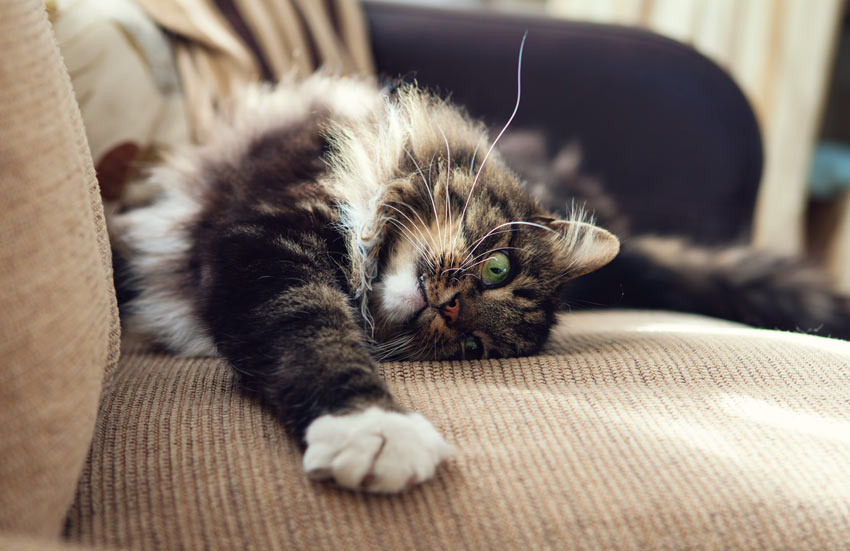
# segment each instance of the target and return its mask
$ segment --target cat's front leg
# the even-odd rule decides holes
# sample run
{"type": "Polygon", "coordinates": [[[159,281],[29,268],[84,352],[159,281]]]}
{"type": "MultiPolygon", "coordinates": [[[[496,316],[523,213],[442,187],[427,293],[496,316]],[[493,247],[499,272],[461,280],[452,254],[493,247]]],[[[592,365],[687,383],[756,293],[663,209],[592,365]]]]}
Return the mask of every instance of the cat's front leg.
{"type": "Polygon", "coordinates": [[[255,256],[240,265],[232,261],[249,248],[245,242],[223,239],[216,251],[227,255],[228,263],[210,267],[211,282],[205,304],[206,319],[220,352],[231,362],[243,386],[261,396],[296,437],[306,446],[303,467],[312,478],[333,479],[343,487],[378,492],[396,492],[432,477],[438,464],[449,456],[451,448],[430,422],[419,414],[408,411],[396,402],[377,372],[377,365],[368,350],[346,295],[336,286],[322,255],[304,253],[303,257],[255,256]]]}
{"type": "Polygon", "coordinates": [[[243,325],[245,332],[233,327],[217,334],[218,345],[237,370],[244,386],[263,395],[266,401],[306,447],[302,465],[308,475],[317,479],[332,479],[343,487],[384,493],[397,492],[433,477],[437,465],[450,455],[451,448],[431,423],[420,414],[408,411],[397,403],[378,374],[376,365],[367,350],[344,297],[340,292],[323,285],[308,283],[287,289],[258,310],[265,312],[256,321],[243,325]]]}
{"type": "Polygon", "coordinates": [[[263,393],[284,421],[302,441],[306,447],[303,466],[308,475],[317,479],[332,479],[343,487],[378,492],[397,492],[433,477],[438,464],[448,457],[451,448],[428,420],[419,414],[407,411],[396,402],[377,373],[377,366],[362,342],[362,337],[343,295],[338,291],[323,285],[310,283],[290,288],[267,304],[263,322],[253,325],[268,327],[270,332],[265,344],[255,343],[264,353],[235,352],[230,354],[246,385],[263,393]],[[273,365],[265,364],[263,357],[277,358],[273,365]]]}

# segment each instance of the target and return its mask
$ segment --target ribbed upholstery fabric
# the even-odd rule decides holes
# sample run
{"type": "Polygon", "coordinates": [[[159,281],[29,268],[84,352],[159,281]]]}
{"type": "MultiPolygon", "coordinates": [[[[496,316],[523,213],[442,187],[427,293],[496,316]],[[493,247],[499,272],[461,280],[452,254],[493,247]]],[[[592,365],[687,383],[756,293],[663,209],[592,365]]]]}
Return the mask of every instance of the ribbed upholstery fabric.
{"type": "Polygon", "coordinates": [[[58,537],[91,441],[104,369],[117,363],[119,329],[112,284],[109,248],[92,164],[70,83],[50,30],[42,0],[0,2],[0,222],[0,410],[0,534],[58,537]]]}
{"type": "MultiPolygon", "coordinates": [[[[42,539],[19,536],[5,535],[0,535],[0,549],[12,551],[83,551],[92,549],[88,546],[83,546],[65,543],[49,539],[42,539]]],[[[98,547],[99,551],[109,551],[104,547],[98,547]]]]}
{"type": "Polygon", "coordinates": [[[850,538],[850,344],[821,338],[757,330],[692,316],[665,313],[611,312],[567,314],[546,353],[535,357],[499,361],[384,364],[383,374],[401,402],[425,414],[457,447],[458,455],[439,470],[437,478],[400,496],[380,497],[343,491],[302,476],[298,449],[260,405],[236,391],[231,373],[216,359],[179,359],[138,349],[126,350],[118,372],[102,403],[94,445],[67,527],[67,536],[80,543],[153,549],[849,549],[850,538]]]}

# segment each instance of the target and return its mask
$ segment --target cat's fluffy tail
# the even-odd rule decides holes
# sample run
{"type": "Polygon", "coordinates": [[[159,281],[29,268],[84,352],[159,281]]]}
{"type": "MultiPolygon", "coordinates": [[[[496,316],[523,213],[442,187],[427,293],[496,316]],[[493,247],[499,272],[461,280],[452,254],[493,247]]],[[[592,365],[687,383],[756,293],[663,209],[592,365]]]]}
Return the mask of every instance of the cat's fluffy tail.
{"type": "Polygon", "coordinates": [[[799,259],[779,256],[743,246],[714,248],[700,247],[680,238],[635,237],[624,241],[620,255],[607,266],[568,285],[565,305],[569,307],[617,307],[676,310],[722,318],[764,328],[797,331],[850,340],[850,299],[837,291],[822,271],[799,259]]]}

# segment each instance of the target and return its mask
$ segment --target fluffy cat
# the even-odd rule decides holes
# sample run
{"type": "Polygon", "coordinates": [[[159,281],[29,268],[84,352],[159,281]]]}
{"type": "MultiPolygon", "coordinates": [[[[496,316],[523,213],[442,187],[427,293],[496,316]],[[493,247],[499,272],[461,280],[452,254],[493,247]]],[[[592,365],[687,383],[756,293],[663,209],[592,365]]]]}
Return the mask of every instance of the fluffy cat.
{"type": "Polygon", "coordinates": [[[124,323],[181,355],[224,355],[246,390],[260,395],[305,448],[303,467],[310,477],[333,480],[347,488],[393,493],[428,479],[452,450],[429,421],[399,405],[377,374],[376,362],[386,359],[474,359],[534,354],[543,346],[562,304],[662,308],[702,313],[770,328],[816,330],[828,335],[850,338],[850,309],[845,298],[834,292],[818,272],[793,259],[783,259],[744,248],[706,249],[675,239],[628,235],[628,222],[593,182],[577,174],[567,152],[553,162],[507,153],[549,195],[548,204],[563,205],[579,195],[624,238],[622,254],[619,240],[576,210],[559,218],[528,196],[487,137],[486,129],[449,103],[410,84],[388,92],[367,79],[317,76],[250,90],[223,116],[212,143],[178,151],[150,173],[148,183],[163,190],[152,204],[124,212],[110,221],[119,261],[118,280],[124,323]]]}
{"type": "Polygon", "coordinates": [[[213,143],[177,152],[149,175],[164,191],[152,204],[123,213],[110,222],[124,261],[120,285],[135,289],[122,311],[125,323],[180,354],[222,354],[247,390],[259,394],[305,447],[303,469],[314,478],[331,478],[344,487],[394,493],[429,478],[452,450],[428,420],[398,404],[375,371],[378,359],[466,359],[529,355],[539,350],[550,333],[566,282],[611,262],[619,250],[618,239],[577,212],[560,220],[522,192],[518,179],[495,153],[483,127],[454,106],[409,84],[389,92],[364,79],[317,76],[249,91],[223,119],[213,143]]]}

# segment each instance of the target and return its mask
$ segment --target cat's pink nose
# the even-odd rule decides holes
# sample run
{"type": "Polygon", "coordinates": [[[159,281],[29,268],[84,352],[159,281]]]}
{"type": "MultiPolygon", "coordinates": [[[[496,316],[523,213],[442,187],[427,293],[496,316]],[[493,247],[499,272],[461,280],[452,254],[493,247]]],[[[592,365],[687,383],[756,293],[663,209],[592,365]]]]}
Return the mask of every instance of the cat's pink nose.
{"type": "Polygon", "coordinates": [[[458,318],[460,310],[460,299],[456,296],[449,301],[438,308],[449,325],[454,324],[458,318]]]}

